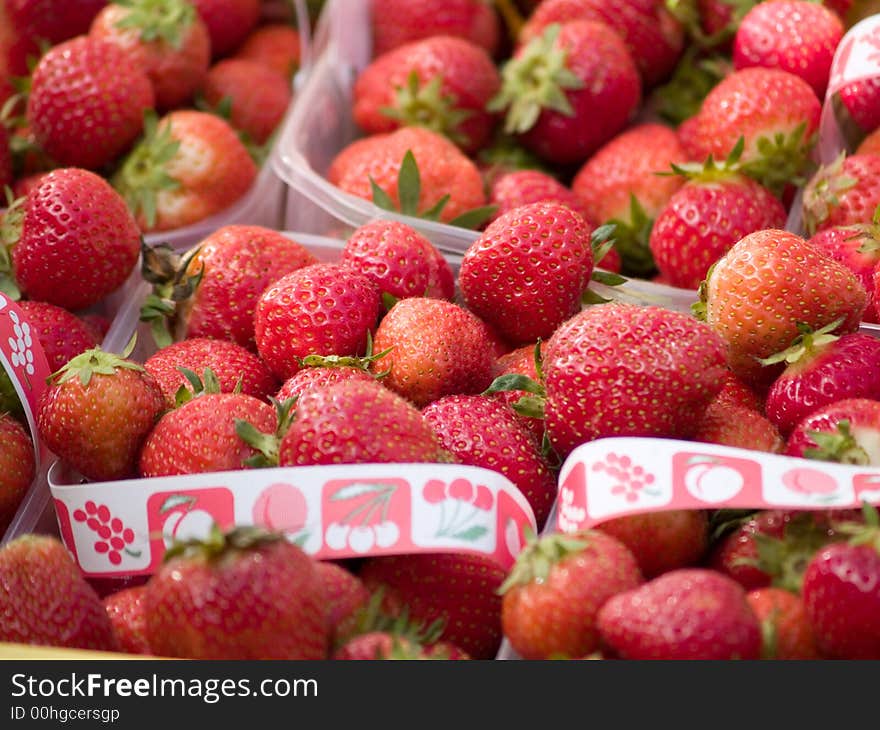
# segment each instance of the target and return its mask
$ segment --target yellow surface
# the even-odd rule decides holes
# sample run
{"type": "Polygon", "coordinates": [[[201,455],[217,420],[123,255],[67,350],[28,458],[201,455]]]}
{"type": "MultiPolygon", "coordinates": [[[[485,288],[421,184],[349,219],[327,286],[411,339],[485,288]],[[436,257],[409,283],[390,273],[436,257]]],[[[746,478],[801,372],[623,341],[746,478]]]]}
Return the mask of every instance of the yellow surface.
{"type": "Polygon", "coordinates": [[[104,652],[41,646],[32,646],[20,644],[0,642],[0,660],[13,660],[17,659],[38,660],[128,660],[151,659],[161,660],[160,657],[111,652],[104,652]]]}

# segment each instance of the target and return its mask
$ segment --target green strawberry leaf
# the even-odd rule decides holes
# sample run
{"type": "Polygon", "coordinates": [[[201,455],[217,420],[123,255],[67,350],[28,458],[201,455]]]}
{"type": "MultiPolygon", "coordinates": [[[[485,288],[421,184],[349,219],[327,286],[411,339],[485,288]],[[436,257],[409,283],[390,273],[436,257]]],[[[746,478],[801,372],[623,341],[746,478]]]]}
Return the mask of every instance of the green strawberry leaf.
{"type": "Polygon", "coordinates": [[[498,208],[496,205],[488,205],[471,209],[450,220],[448,224],[473,230],[477,230],[494,215],[498,208]]]}

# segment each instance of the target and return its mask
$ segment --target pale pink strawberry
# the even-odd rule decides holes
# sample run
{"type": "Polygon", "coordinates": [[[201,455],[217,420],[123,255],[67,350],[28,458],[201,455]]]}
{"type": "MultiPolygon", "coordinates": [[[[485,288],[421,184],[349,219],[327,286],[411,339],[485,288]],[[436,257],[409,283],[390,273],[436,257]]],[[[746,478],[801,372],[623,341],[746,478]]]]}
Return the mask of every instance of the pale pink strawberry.
{"type": "Polygon", "coordinates": [[[787,439],[785,454],[847,464],[880,465],[880,400],[868,398],[851,398],[832,402],[813,410],[795,425],[787,439]]]}

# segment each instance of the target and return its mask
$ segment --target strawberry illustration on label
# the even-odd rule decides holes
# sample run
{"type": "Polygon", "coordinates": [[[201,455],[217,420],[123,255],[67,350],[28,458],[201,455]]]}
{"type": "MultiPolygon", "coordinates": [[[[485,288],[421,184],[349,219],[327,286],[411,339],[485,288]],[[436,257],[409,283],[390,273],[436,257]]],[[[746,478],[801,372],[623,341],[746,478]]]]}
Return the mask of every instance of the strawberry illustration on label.
{"type": "Polygon", "coordinates": [[[407,540],[411,519],[408,482],[398,479],[384,479],[373,482],[349,480],[334,480],[324,486],[325,546],[333,551],[355,555],[361,555],[371,552],[385,552],[398,547],[401,540],[407,540]]]}

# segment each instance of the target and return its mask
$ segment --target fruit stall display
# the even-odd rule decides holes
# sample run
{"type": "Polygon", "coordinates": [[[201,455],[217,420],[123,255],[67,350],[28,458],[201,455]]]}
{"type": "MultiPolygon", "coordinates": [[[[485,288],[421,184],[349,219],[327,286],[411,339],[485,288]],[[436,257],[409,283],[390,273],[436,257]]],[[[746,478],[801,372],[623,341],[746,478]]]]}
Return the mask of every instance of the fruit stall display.
{"type": "MultiPolygon", "coordinates": [[[[315,26],[310,65],[280,117],[263,170],[283,181],[283,220],[264,221],[226,202],[222,218],[206,214],[193,238],[172,235],[190,224],[170,216],[206,208],[170,203],[184,181],[151,198],[153,181],[168,182],[145,145],[105,152],[103,139],[71,145],[69,127],[33,117],[42,85],[73,71],[52,69],[52,51],[65,43],[87,46],[92,32],[50,44],[34,67],[24,112],[10,128],[29,142],[26,156],[13,144],[13,184],[23,163],[47,166],[3,216],[10,285],[4,288],[2,362],[23,417],[3,417],[5,464],[34,463],[30,491],[51,506],[52,529],[35,531],[40,502],[24,500],[0,548],[0,617],[2,642],[185,658],[444,659],[880,659],[880,451],[880,340],[877,336],[877,126],[880,121],[880,20],[865,3],[774,0],[758,2],[627,0],[613,11],[601,0],[326,1],[315,26]],[[24,343],[43,299],[74,317],[105,305],[102,336],[71,344],[67,325],[24,343]],[[42,621],[41,611],[65,595],[58,626],[42,621]],[[94,246],[84,257],[63,252],[64,240],[94,246]],[[105,251],[95,227],[112,222],[105,251]],[[111,233],[130,231],[124,248],[111,233]]],[[[141,114],[150,86],[135,114],[165,163],[185,147],[159,118],[141,114]]],[[[212,107],[235,120],[235,93],[224,86],[212,107]]],[[[199,1],[200,18],[224,3],[199,1]]],[[[214,63],[237,56],[232,43],[214,63]]]]}

